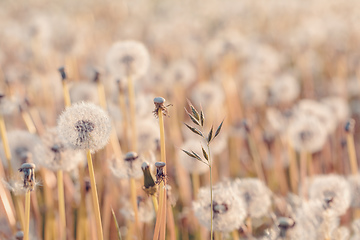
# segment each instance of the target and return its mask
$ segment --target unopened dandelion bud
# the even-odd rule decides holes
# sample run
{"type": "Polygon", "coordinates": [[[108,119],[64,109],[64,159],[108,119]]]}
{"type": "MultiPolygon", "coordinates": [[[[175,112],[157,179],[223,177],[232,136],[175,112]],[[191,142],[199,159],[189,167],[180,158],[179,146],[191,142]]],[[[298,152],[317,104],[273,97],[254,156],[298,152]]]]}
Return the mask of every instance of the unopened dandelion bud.
{"type": "Polygon", "coordinates": [[[15,239],[18,240],[23,240],[24,238],[24,232],[22,231],[18,231],[15,235],[15,239]]]}
{"type": "Polygon", "coordinates": [[[60,73],[62,79],[64,82],[67,78],[66,71],[65,73],[65,69],[63,66],[58,69],[58,70],[60,73]]]}
{"type": "Polygon", "coordinates": [[[143,162],[142,166],[141,167],[142,170],[144,175],[144,183],[143,190],[149,195],[153,195],[155,194],[157,190],[155,182],[152,175],[151,176],[150,170],[150,166],[148,162],[143,162]]]}
{"type": "Polygon", "coordinates": [[[24,183],[23,188],[28,190],[33,191],[35,186],[35,164],[31,163],[23,163],[19,169],[19,172],[23,172],[24,175],[23,182],[24,183]]]}
{"type": "Polygon", "coordinates": [[[285,238],[286,236],[287,230],[295,226],[295,221],[293,219],[285,217],[280,217],[278,220],[278,226],[280,230],[280,237],[285,238]]]}
{"type": "Polygon", "coordinates": [[[350,119],[346,122],[345,127],[345,131],[348,133],[353,133],[354,131],[355,125],[355,121],[354,119],[350,119]]]}

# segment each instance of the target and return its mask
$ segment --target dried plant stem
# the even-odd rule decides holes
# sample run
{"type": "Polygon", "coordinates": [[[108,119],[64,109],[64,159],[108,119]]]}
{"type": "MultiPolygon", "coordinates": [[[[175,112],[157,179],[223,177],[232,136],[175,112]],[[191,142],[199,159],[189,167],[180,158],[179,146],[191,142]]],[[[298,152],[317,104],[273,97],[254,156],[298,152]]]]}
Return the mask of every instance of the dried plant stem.
{"type": "Polygon", "coordinates": [[[288,152],[290,161],[289,169],[290,181],[291,188],[293,193],[297,193],[298,191],[298,183],[299,179],[298,172],[298,167],[296,159],[296,154],[293,148],[290,144],[287,143],[288,152]]]}
{"type": "Polygon", "coordinates": [[[6,132],[6,130],[4,118],[2,114],[0,114],[0,128],[1,138],[3,143],[4,151],[8,166],[9,174],[11,178],[13,174],[13,170],[11,162],[11,153],[6,132]]]}
{"type": "Polygon", "coordinates": [[[131,201],[134,213],[136,228],[140,227],[139,226],[138,210],[137,201],[136,187],[136,183],[134,178],[130,178],[130,183],[131,201]]]}
{"type": "Polygon", "coordinates": [[[71,103],[69,91],[68,87],[67,82],[68,81],[64,80],[62,82],[63,89],[63,93],[65,105],[67,107],[71,106],[71,103]]]}
{"type": "Polygon", "coordinates": [[[28,112],[26,111],[22,111],[21,114],[24,121],[29,132],[34,134],[35,132],[36,134],[36,128],[28,112]]]}
{"type": "Polygon", "coordinates": [[[121,112],[123,117],[122,121],[123,129],[123,136],[124,142],[122,143],[122,147],[125,153],[129,151],[129,144],[128,129],[129,129],[128,125],[129,125],[127,116],[126,103],[125,95],[119,82],[119,98],[118,100],[121,112]]]}
{"type": "Polygon", "coordinates": [[[239,240],[239,235],[237,230],[233,230],[235,231],[232,231],[232,234],[233,240],[239,240]]]}
{"type": "Polygon", "coordinates": [[[57,173],[57,179],[58,197],[58,202],[60,221],[60,233],[62,237],[62,239],[66,239],[66,217],[65,210],[64,191],[63,172],[62,170],[58,170],[57,173]]]}
{"type": "MultiPolygon", "coordinates": [[[[222,240],[222,237],[221,232],[215,232],[215,240],[222,240]]],[[[212,239],[212,238],[211,237],[211,239],[212,239]]]]}
{"type": "Polygon", "coordinates": [[[76,238],[77,240],[84,239],[84,235],[87,229],[85,228],[87,227],[86,220],[86,212],[85,189],[84,172],[84,168],[81,163],[80,165],[79,163],[78,169],[79,173],[80,189],[81,200],[80,201],[79,212],[77,226],[77,231],[76,238]]]}
{"type": "MultiPolygon", "coordinates": [[[[153,238],[153,240],[162,239],[160,240],[165,239],[166,227],[166,197],[165,180],[160,183],[159,192],[159,207],[157,215],[156,223],[153,238]]],[[[164,125],[164,121],[162,112],[161,108],[159,108],[158,113],[159,120],[160,134],[160,141],[161,157],[161,161],[165,163],[166,164],[165,138],[164,125]]],[[[165,175],[166,175],[166,165],[163,170],[165,175]]]]}
{"type": "Polygon", "coordinates": [[[2,183],[0,183],[0,199],[4,209],[10,226],[13,233],[16,233],[16,221],[14,213],[14,206],[12,206],[12,202],[9,199],[10,196],[9,195],[6,191],[2,183]]]}
{"type": "Polygon", "coordinates": [[[207,147],[209,159],[209,166],[210,184],[210,206],[211,216],[210,214],[211,219],[210,234],[211,238],[209,239],[213,239],[213,233],[214,235],[213,228],[213,186],[212,181],[213,183],[212,174],[212,160],[210,148],[209,143],[207,143],[207,147]]]}
{"type": "Polygon", "coordinates": [[[251,154],[252,157],[254,161],[255,167],[256,172],[259,179],[265,183],[266,183],[266,181],[262,166],[261,159],[259,155],[258,151],[256,148],[255,142],[251,134],[250,133],[246,136],[248,136],[248,141],[249,147],[251,154]]]}
{"type": "Polygon", "coordinates": [[[128,93],[130,109],[130,120],[132,140],[131,143],[131,150],[136,152],[137,150],[137,136],[136,121],[135,96],[135,92],[134,87],[133,80],[129,75],[128,80],[128,93]]]}
{"type": "Polygon", "coordinates": [[[94,209],[95,218],[96,222],[97,234],[97,238],[98,240],[102,240],[103,238],[102,228],[101,217],[100,213],[98,197],[96,183],[95,178],[94,171],[91,154],[90,150],[87,150],[87,159],[89,171],[91,187],[92,198],[94,209]]]}
{"type": "Polygon", "coordinates": [[[358,173],[358,163],[357,163],[355,147],[353,134],[351,132],[347,132],[346,135],[347,147],[350,163],[351,168],[351,172],[353,175],[357,175],[358,173]]]}
{"type": "Polygon", "coordinates": [[[172,240],[176,240],[176,229],[174,219],[172,208],[170,203],[168,202],[167,206],[168,218],[169,234],[170,235],[169,239],[172,240]]]}
{"type": "Polygon", "coordinates": [[[24,236],[24,240],[29,240],[29,232],[30,216],[30,195],[31,191],[29,190],[27,190],[25,197],[25,221],[24,236]]]}
{"type": "Polygon", "coordinates": [[[156,214],[158,211],[158,202],[155,196],[156,195],[153,195],[151,196],[154,208],[156,214]]]}
{"type": "Polygon", "coordinates": [[[306,199],[307,191],[305,182],[307,173],[307,152],[305,151],[301,151],[300,156],[300,168],[301,186],[301,196],[306,199]]]}

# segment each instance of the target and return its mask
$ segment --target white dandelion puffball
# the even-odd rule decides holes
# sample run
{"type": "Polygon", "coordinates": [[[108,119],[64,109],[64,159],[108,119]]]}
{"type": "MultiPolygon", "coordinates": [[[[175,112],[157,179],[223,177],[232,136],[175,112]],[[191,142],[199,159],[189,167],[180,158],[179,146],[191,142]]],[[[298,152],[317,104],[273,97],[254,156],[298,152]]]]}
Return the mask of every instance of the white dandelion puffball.
{"type": "Polygon", "coordinates": [[[65,110],[60,116],[58,120],[58,128],[59,136],[62,137],[69,146],[74,149],[88,149],[94,151],[102,149],[108,142],[111,131],[111,122],[109,117],[107,113],[102,109],[94,104],[90,103],[81,102],[73,105],[65,110]]]}

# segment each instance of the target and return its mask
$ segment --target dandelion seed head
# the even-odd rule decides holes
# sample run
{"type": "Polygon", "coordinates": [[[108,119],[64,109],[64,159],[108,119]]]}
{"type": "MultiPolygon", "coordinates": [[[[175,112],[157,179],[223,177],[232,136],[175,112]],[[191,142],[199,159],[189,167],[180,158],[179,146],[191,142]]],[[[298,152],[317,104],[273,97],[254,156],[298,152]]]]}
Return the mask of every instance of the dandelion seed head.
{"type": "MultiPolygon", "coordinates": [[[[155,217],[155,213],[151,198],[145,198],[138,196],[137,199],[139,221],[143,223],[150,223],[155,217]]],[[[128,220],[133,221],[135,220],[135,216],[131,202],[124,199],[124,206],[121,208],[120,213],[128,220]]]]}
{"type": "MultiPolygon", "coordinates": [[[[35,146],[41,143],[40,139],[37,135],[29,133],[29,132],[21,130],[14,130],[7,133],[8,140],[11,153],[11,162],[13,169],[18,169],[24,163],[25,163],[30,156],[32,157],[33,161],[37,161],[35,154],[35,146]]],[[[2,160],[4,167],[7,168],[7,162],[4,151],[3,147],[3,143],[1,141],[0,148],[0,156],[2,160]]]]}
{"type": "Polygon", "coordinates": [[[138,153],[141,154],[145,154],[149,152],[155,152],[157,149],[158,143],[157,143],[160,138],[159,130],[159,126],[157,122],[152,118],[145,118],[137,122],[138,129],[137,127],[138,153]]]}
{"type": "Polygon", "coordinates": [[[282,74],[282,75],[275,77],[271,82],[269,88],[269,103],[275,105],[291,103],[292,102],[298,98],[300,93],[300,87],[298,81],[293,75],[289,74],[282,74]]]}
{"type": "Polygon", "coordinates": [[[135,41],[128,40],[130,41],[122,41],[114,43],[108,52],[106,58],[106,62],[107,68],[111,75],[116,78],[123,79],[130,77],[137,79],[145,74],[149,66],[150,57],[148,52],[146,48],[142,43],[135,41]]]}
{"type": "Polygon", "coordinates": [[[245,204],[241,198],[238,198],[232,187],[228,184],[218,184],[213,187],[213,209],[211,209],[210,192],[209,188],[200,188],[198,194],[197,200],[193,202],[193,208],[195,215],[201,224],[210,230],[211,210],[213,211],[213,230],[221,232],[230,232],[241,227],[246,216],[245,204]]]}
{"type": "Polygon", "coordinates": [[[349,207],[351,202],[351,196],[350,187],[347,181],[343,177],[333,174],[328,175],[321,175],[314,177],[309,187],[309,199],[317,199],[323,202],[324,208],[332,210],[338,216],[344,214],[349,207]]]}
{"type": "Polygon", "coordinates": [[[11,115],[16,109],[17,105],[15,101],[8,98],[3,94],[0,93],[0,115],[7,116],[7,115],[11,115]]]}
{"type": "Polygon", "coordinates": [[[343,226],[341,227],[340,227],[334,230],[334,232],[332,234],[332,238],[338,240],[348,240],[350,237],[350,231],[347,227],[343,226]]]}
{"type": "Polygon", "coordinates": [[[340,97],[332,96],[334,97],[329,97],[321,99],[321,102],[330,108],[335,116],[338,124],[339,123],[346,121],[349,117],[350,115],[350,111],[349,106],[345,99],[340,97]]]}
{"type": "Polygon", "coordinates": [[[187,88],[196,81],[196,72],[195,68],[192,63],[188,60],[184,59],[180,59],[173,62],[171,62],[165,73],[165,84],[168,86],[172,86],[177,84],[180,85],[186,89],[187,88]]]}
{"type": "Polygon", "coordinates": [[[142,156],[144,155],[136,155],[138,154],[134,152],[130,152],[125,155],[123,159],[113,158],[109,162],[109,167],[114,176],[121,179],[126,179],[133,178],[138,179],[142,177],[143,176],[142,165],[144,161],[148,162],[150,166],[151,165],[155,164],[155,157],[152,153],[147,157],[142,156]]]}
{"type": "Polygon", "coordinates": [[[191,139],[186,140],[183,144],[178,151],[178,159],[177,157],[178,162],[187,172],[191,173],[195,173],[200,175],[205,173],[209,171],[209,169],[208,165],[200,161],[189,156],[182,151],[182,149],[186,150],[187,151],[193,151],[199,155],[197,156],[202,156],[201,147],[200,142],[193,138],[189,138],[191,139]]]}
{"type": "Polygon", "coordinates": [[[298,104],[298,110],[302,112],[306,115],[308,115],[315,116],[325,128],[326,129],[328,133],[332,133],[335,130],[336,126],[336,119],[330,108],[326,105],[322,103],[313,100],[307,99],[302,99],[298,104]]]}
{"type": "Polygon", "coordinates": [[[96,84],[92,83],[84,82],[80,82],[72,85],[69,90],[71,101],[72,103],[76,103],[84,101],[87,102],[91,102],[95,104],[99,104],[98,91],[96,84]]]}
{"type": "Polygon", "coordinates": [[[271,205],[271,191],[266,187],[264,183],[257,179],[247,178],[243,179],[236,179],[234,182],[234,187],[236,188],[238,196],[240,196],[245,204],[245,208],[248,215],[252,217],[257,218],[261,217],[267,214],[269,209],[271,205]]]}
{"type": "Polygon", "coordinates": [[[64,139],[60,137],[56,128],[52,128],[47,130],[41,138],[41,143],[35,146],[34,154],[35,156],[34,160],[37,166],[38,165],[54,171],[62,170],[68,172],[76,168],[80,163],[85,162],[85,157],[83,152],[69,148],[64,139]]]}
{"type": "Polygon", "coordinates": [[[106,112],[99,107],[91,103],[82,102],[73,105],[65,110],[60,116],[58,120],[58,132],[60,137],[63,138],[67,145],[74,149],[88,149],[94,151],[101,149],[106,145],[110,136],[111,128],[111,124],[110,119],[106,112]]]}
{"type": "Polygon", "coordinates": [[[288,139],[294,149],[299,152],[304,151],[312,153],[319,151],[323,148],[327,138],[327,132],[325,128],[316,117],[310,115],[308,116],[302,115],[298,115],[298,117],[291,122],[288,127],[287,132],[288,139]]]}
{"type": "Polygon", "coordinates": [[[356,208],[360,208],[360,175],[358,174],[356,175],[349,175],[347,179],[350,187],[351,197],[351,207],[356,208]]]}

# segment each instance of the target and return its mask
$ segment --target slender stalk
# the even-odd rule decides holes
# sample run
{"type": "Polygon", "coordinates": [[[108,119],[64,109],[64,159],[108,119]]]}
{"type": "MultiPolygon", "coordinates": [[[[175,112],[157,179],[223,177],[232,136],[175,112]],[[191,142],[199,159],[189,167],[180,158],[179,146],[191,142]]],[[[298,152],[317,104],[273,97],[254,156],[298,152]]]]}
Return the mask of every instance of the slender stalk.
{"type": "Polygon", "coordinates": [[[351,132],[347,132],[346,135],[347,146],[350,162],[351,169],[351,173],[354,175],[357,175],[358,173],[358,163],[357,163],[355,147],[353,134],[351,132]]]}
{"type": "Polygon", "coordinates": [[[289,168],[290,178],[290,183],[293,193],[297,193],[298,191],[298,183],[299,179],[298,172],[298,167],[296,159],[296,154],[292,146],[288,143],[287,142],[288,151],[290,162],[289,168]]]}
{"type": "Polygon", "coordinates": [[[5,156],[7,161],[9,173],[9,174],[11,178],[13,174],[13,170],[11,162],[11,153],[6,132],[6,130],[4,118],[2,114],[0,114],[0,132],[3,144],[5,156]]]}
{"type": "Polygon", "coordinates": [[[173,211],[170,203],[168,201],[167,207],[168,217],[169,215],[168,219],[169,233],[170,237],[168,238],[171,240],[176,240],[176,229],[174,219],[173,211]]]}
{"type": "Polygon", "coordinates": [[[155,196],[156,195],[153,195],[151,196],[154,208],[156,214],[158,211],[158,202],[155,196]]]}
{"type": "Polygon", "coordinates": [[[102,240],[103,238],[102,226],[100,212],[96,184],[95,178],[93,165],[92,160],[92,158],[90,150],[87,150],[87,159],[89,171],[91,187],[92,198],[94,209],[95,218],[97,231],[97,238],[98,240],[102,240]]]}
{"type": "Polygon", "coordinates": [[[64,80],[62,82],[63,89],[63,93],[65,105],[67,107],[71,106],[71,103],[69,91],[68,87],[67,82],[68,81],[64,80]]]}
{"type": "Polygon", "coordinates": [[[36,134],[36,128],[30,115],[27,111],[22,111],[21,114],[24,121],[29,132],[34,134],[35,132],[36,134]]]}
{"type": "Polygon", "coordinates": [[[233,240],[239,240],[239,235],[237,230],[234,230],[232,233],[233,240]]]}
{"type": "Polygon", "coordinates": [[[137,227],[139,226],[138,209],[137,202],[136,187],[136,183],[134,178],[130,178],[130,185],[131,197],[131,201],[134,212],[135,219],[135,223],[137,227]]]}
{"type": "Polygon", "coordinates": [[[193,187],[193,195],[195,200],[198,192],[198,190],[200,186],[200,181],[199,174],[196,173],[192,173],[193,187]]]}
{"type": "Polygon", "coordinates": [[[136,115],[135,108],[135,94],[133,82],[133,80],[129,75],[128,80],[128,92],[129,96],[130,112],[130,121],[132,137],[131,147],[132,151],[137,151],[137,135],[136,122],[136,118],[135,113],[136,115]]]}
{"type": "Polygon", "coordinates": [[[10,196],[6,191],[2,183],[0,183],[0,202],[1,202],[6,214],[6,216],[7,218],[12,231],[14,234],[16,231],[16,221],[14,213],[14,206],[12,205],[13,203],[9,200],[10,196]]]}
{"type": "Polygon", "coordinates": [[[301,196],[304,198],[306,198],[307,192],[305,181],[307,173],[307,152],[305,151],[301,151],[300,156],[300,167],[301,185],[301,192],[302,190],[301,196]]]}
{"type": "Polygon", "coordinates": [[[63,239],[66,239],[66,215],[65,210],[64,191],[63,172],[62,170],[58,170],[57,173],[57,179],[58,197],[58,202],[60,221],[60,232],[62,236],[63,239]]]}
{"type": "Polygon", "coordinates": [[[27,190],[25,198],[25,221],[24,236],[24,240],[29,240],[29,231],[30,215],[30,195],[31,191],[29,190],[27,190]]]}
{"type": "Polygon", "coordinates": [[[211,240],[213,239],[213,207],[213,194],[212,177],[212,160],[211,156],[210,147],[208,143],[207,145],[208,152],[209,158],[209,163],[210,179],[210,197],[211,205],[210,203],[211,219],[211,227],[210,232],[211,240]]]}
{"type": "Polygon", "coordinates": [[[261,159],[259,155],[257,148],[256,150],[255,142],[250,132],[247,136],[248,136],[248,142],[251,154],[254,161],[256,171],[259,178],[259,179],[265,183],[266,183],[266,181],[262,166],[261,159]]]}

